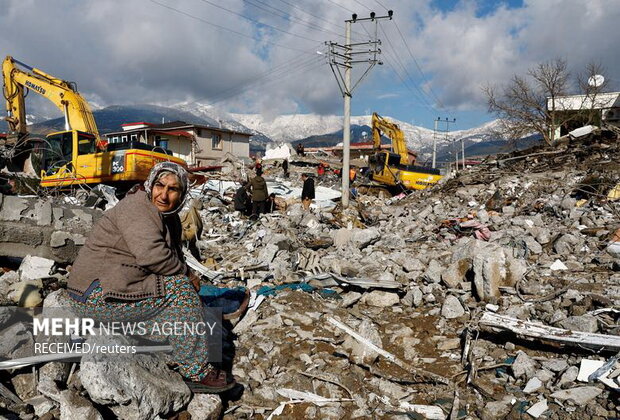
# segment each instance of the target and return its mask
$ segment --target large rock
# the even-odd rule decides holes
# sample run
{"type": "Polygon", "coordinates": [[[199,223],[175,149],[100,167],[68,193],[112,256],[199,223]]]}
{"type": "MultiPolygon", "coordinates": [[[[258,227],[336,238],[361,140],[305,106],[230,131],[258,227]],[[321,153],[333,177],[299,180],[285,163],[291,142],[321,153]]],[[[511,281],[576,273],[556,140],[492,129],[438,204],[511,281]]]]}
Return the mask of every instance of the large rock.
{"type": "Polygon", "coordinates": [[[98,412],[90,401],[80,395],[74,390],[66,390],[60,391],[54,381],[44,380],[39,382],[38,387],[39,392],[46,397],[60,404],[60,420],[72,420],[76,419],[83,420],[103,420],[103,416],[98,412]]]}
{"type": "Polygon", "coordinates": [[[50,276],[50,272],[54,264],[54,261],[46,258],[28,255],[22,261],[18,270],[18,272],[22,281],[41,279],[50,276]]]}
{"type": "Polygon", "coordinates": [[[511,366],[512,371],[515,378],[525,377],[530,379],[535,374],[537,369],[536,362],[532,359],[525,353],[519,350],[516,358],[511,366]]]}
{"type": "Polygon", "coordinates": [[[444,269],[443,265],[438,261],[434,259],[430,261],[426,270],[424,273],[424,278],[433,283],[439,283],[441,280],[441,275],[444,269]]]}
{"type": "Polygon", "coordinates": [[[492,246],[479,247],[480,252],[475,255],[473,259],[474,284],[478,297],[484,301],[492,298],[496,298],[500,296],[499,288],[503,283],[506,278],[506,258],[503,249],[496,245],[492,246]]]}
{"type": "Polygon", "coordinates": [[[451,264],[442,275],[442,280],[450,287],[456,287],[458,280],[464,278],[468,271],[473,271],[473,277],[475,292],[481,300],[486,301],[500,297],[499,286],[512,286],[527,272],[527,266],[524,260],[513,257],[512,248],[504,248],[495,243],[491,243],[471,238],[465,238],[458,241],[451,258],[451,264]]]}
{"type": "Polygon", "coordinates": [[[564,328],[573,331],[579,331],[584,332],[595,333],[598,329],[598,323],[597,318],[591,315],[584,315],[580,316],[572,316],[565,319],[558,323],[564,328]]]}
{"type": "Polygon", "coordinates": [[[384,291],[376,290],[366,294],[362,298],[362,302],[370,306],[385,307],[390,307],[395,305],[399,303],[399,296],[395,293],[384,291]]]}
{"type": "Polygon", "coordinates": [[[350,242],[358,248],[362,249],[371,244],[375,242],[380,238],[381,234],[377,229],[373,228],[366,229],[354,229],[350,238],[350,242]]]}
{"type": "Polygon", "coordinates": [[[192,419],[209,420],[219,420],[222,409],[222,402],[219,396],[207,394],[195,394],[187,409],[192,419]]]}
{"type": "Polygon", "coordinates": [[[452,319],[457,318],[464,315],[465,311],[463,307],[458,298],[452,295],[448,295],[445,300],[441,310],[441,315],[448,319],[452,319]]]}
{"type": "Polygon", "coordinates": [[[9,359],[32,356],[34,353],[34,341],[31,329],[20,321],[19,323],[14,324],[0,332],[0,357],[7,359],[9,359]]]}
{"type": "Polygon", "coordinates": [[[441,279],[445,285],[451,288],[456,288],[464,279],[466,274],[472,267],[472,263],[470,259],[462,259],[451,263],[441,274],[441,279]]]}
{"type": "MultiPolygon", "coordinates": [[[[121,417],[131,420],[149,419],[159,416],[167,416],[178,411],[190,401],[191,393],[179,374],[171,371],[163,360],[157,357],[149,355],[119,355],[107,356],[95,353],[83,356],[79,376],[82,384],[89,394],[92,401],[104,405],[121,405],[122,410],[121,417]]],[[[88,343],[104,345],[110,341],[99,338],[88,343]]]]}

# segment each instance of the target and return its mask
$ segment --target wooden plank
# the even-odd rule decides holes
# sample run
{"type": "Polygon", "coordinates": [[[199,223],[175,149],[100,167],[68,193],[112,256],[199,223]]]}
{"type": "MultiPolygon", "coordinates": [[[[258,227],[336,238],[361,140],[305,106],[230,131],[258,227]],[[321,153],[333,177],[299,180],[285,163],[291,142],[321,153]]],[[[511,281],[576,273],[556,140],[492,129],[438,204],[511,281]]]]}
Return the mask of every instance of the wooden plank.
{"type": "Polygon", "coordinates": [[[569,346],[585,347],[596,349],[604,349],[612,351],[620,351],[620,336],[616,336],[601,334],[576,331],[553,327],[540,323],[521,320],[514,318],[489,312],[485,312],[480,319],[479,324],[482,330],[493,332],[502,331],[510,331],[522,338],[530,340],[539,340],[569,346]]]}

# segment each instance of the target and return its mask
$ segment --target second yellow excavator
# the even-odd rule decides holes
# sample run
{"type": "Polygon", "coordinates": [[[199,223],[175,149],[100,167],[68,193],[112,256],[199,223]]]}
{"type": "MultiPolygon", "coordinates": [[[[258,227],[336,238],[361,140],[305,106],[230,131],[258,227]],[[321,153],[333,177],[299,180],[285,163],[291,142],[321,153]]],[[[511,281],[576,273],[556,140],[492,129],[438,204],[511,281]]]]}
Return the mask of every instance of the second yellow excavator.
{"type": "Polygon", "coordinates": [[[436,184],[442,177],[438,169],[424,167],[415,165],[415,161],[410,163],[409,154],[403,132],[398,125],[387,120],[376,113],[372,114],[372,131],[375,154],[369,158],[369,162],[372,180],[394,190],[399,187],[409,190],[413,189],[420,190],[436,184]],[[381,150],[381,134],[385,135],[391,140],[392,150],[381,150]]]}
{"type": "Polygon", "coordinates": [[[187,166],[186,162],[169,154],[153,150],[133,149],[106,151],[106,142],[101,139],[89,104],[78,92],[75,84],[55,77],[7,56],[3,62],[4,96],[6,100],[7,114],[6,118],[14,146],[20,148],[22,153],[33,147],[28,139],[25,104],[25,91],[33,91],[51,101],[63,112],[65,120],[65,130],[49,134],[39,148],[40,155],[41,187],[70,187],[75,185],[105,183],[123,187],[146,179],[151,168],[160,161],[171,161],[187,166]]]}

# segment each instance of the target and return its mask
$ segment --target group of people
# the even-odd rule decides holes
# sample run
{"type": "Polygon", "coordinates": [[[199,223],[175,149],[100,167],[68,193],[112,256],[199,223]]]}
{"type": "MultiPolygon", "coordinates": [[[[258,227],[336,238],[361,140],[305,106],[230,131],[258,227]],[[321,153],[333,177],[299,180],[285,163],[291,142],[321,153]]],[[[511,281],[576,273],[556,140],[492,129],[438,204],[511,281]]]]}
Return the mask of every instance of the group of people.
{"type": "MultiPolygon", "coordinates": [[[[270,194],[265,180],[262,175],[262,169],[256,169],[256,176],[249,181],[243,182],[236,192],[233,198],[234,209],[251,218],[256,219],[260,214],[271,213],[277,210],[276,196],[275,192],[270,194]]],[[[301,176],[303,183],[301,198],[304,209],[309,210],[311,204],[315,197],[314,179],[304,172],[301,176]]]]}
{"type": "Polygon", "coordinates": [[[256,219],[261,214],[274,212],[277,208],[276,203],[276,193],[268,193],[268,188],[265,180],[262,176],[262,168],[256,168],[256,176],[249,181],[243,182],[241,186],[237,189],[233,198],[234,209],[251,218],[256,219]]]}

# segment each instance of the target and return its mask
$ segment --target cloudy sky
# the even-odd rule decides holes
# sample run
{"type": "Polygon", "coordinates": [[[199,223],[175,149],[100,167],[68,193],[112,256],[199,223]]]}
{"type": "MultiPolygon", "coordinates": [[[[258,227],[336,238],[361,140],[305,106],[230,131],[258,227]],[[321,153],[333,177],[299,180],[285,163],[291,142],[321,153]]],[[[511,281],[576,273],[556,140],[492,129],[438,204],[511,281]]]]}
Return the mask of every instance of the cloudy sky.
{"type": "MultiPolygon", "coordinates": [[[[353,42],[365,42],[376,34],[381,41],[381,66],[375,66],[353,93],[352,110],[354,115],[376,112],[431,129],[435,118],[456,118],[457,122],[451,129],[468,129],[494,118],[486,112],[485,98],[480,88],[487,83],[497,85],[539,63],[558,57],[566,59],[573,73],[581,72],[588,62],[600,62],[612,89],[620,89],[620,0],[214,0],[0,0],[0,52],[58,77],[77,82],[79,90],[91,103],[99,105],[152,103],[169,106],[184,101],[211,104],[225,111],[267,115],[315,113],[342,115],[342,97],[327,60],[325,40],[344,44],[344,22],[355,11],[361,19],[374,10],[379,17],[393,9],[394,20],[383,20],[378,24],[359,22],[352,24],[353,42]]],[[[355,66],[353,80],[357,80],[368,64],[360,63],[355,66]]],[[[32,101],[32,108],[44,106],[45,101],[32,101]]]]}

